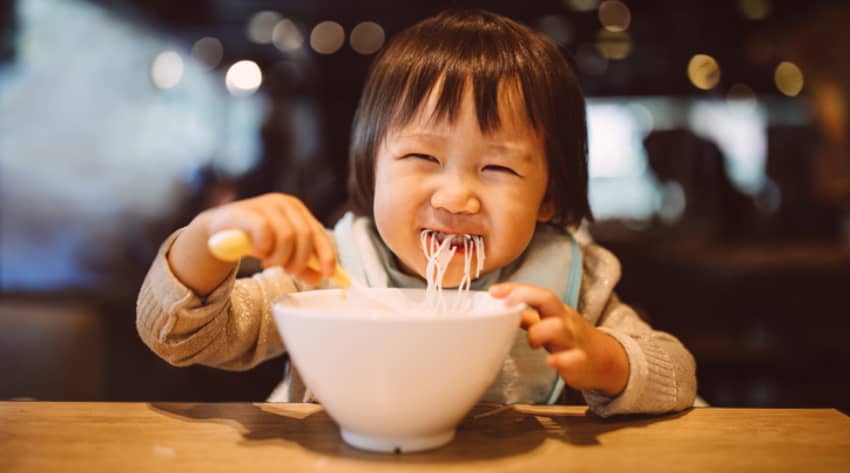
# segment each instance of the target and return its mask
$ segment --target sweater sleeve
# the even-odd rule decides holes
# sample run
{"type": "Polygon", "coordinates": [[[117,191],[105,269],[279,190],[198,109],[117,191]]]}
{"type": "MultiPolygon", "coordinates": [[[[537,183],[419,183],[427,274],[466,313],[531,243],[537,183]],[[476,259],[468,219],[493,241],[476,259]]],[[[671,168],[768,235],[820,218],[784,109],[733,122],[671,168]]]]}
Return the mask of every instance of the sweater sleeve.
{"type": "Polygon", "coordinates": [[[696,397],[697,380],[695,360],[686,348],[673,335],[652,329],[631,307],[620,302],[613,289],[620,277],[620,264],[615,256],[600,246],[591,244],[584,248],[584,270],[579,311],[600,329],[615,338],[624,348],[630,365],[629,378],[624,391],[614,398],[591,391],[582,392],[592,412],[603,417],[621,414],[637,413],[656,414],[682,410],[692,406],[696,397]]]}
{"type": "Polygon", "coordinates": [[[216,288],[204,298],[200,298],[190,289],[180,282],[169,267],[167,255],[180,231],[178,230],[163,243],[142,285],[137,301],[137,330],[144,343],[160,357],[176,367],[198,364],[231,370],[247,370],[285,351],[271,312],[271,301],[284,294],[298,290],[294,280],[278,268],[268,269],[249,278],[236,278],[237,268],[216,288]]]}

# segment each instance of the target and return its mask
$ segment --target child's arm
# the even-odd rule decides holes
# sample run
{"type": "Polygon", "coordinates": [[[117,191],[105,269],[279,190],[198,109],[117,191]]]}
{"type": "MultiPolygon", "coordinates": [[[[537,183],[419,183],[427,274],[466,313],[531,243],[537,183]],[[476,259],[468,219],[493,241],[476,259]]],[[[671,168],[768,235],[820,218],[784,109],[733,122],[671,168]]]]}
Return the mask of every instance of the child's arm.
{"type": "Polygon", "coordinates": [[[620,302],[613,290],[620,277],[620,265],[616,257],[600,246],[590,244],[583,248],[583,274],[578,312],[566,306],[553,294],[543,289],[526,286],[514,292],[515,284],[493,286],[494,295],[528,303],[538,311],[524,316],[523,323],[528,327],[530,343],[556,349],[548,361],[559,371],[566,383],[583,390],[584,397],[593,412],[602,416],[631,413],[661,413],[681,410],[692,406],[696,396],[696,368],[694,359],[681,342],[671,335],[653,329],[629,306],[620,302]],[[623,379],[621,355],[625,355],[627,369],[623,388],[616,392],[616,387],[623,379]],[[611,340],[620,346],[616,349],[611,340]]]}
{"type": "MultiPolygon", "coordinates": [[[[280,295],[298,290],[295,280],[278,267],[272,267],[250,278],[235,279],[236,265],[220,263],[209,256],[205,235],[222,229],[240,228],[257,238],[238,221],[251,222],[254,217],[250,213],[283,212],[280,207],[291,197],[279,195],[268,195],[211,210],[200,215],[187,227],[175,233],[163,244],[143,283],[137,303],[137,329],[142,339],[154,352],[173,365],[182,366],[197,364],[237,370],[250,368],[265,360],[282,353],[284,348],[271,313],[271,302],[280,295]],[[176,246],[182,241],[184,246],[182,250],[176,246]]],[[[281,242],[298,241],[299,236],[284,237],[275,233],[271,236],[276,247],[272,251],[258,252],[266,266],[284,261],[281,242]]],[[[276,232],[281,222],[261,222],[258,231],[276,232]]],[[[318,228],[322,233],[311,237],[330,240],[324,229],[316,222],[309,229],[318,228]]],[[[294,248],[290,253],[288,268],[294,272],[299,270],[298,262],[292,263],[294,248]]],[[[300,276],[315,281],[317,274],[302,269],[300,276]]],[[[335,258],[333,247],[329,245],[332,265],[335,258]]],[[[322,250],[314,246],[316,255],[321,259],[322,250]]],[[[297,201],[291,205],[304,205],[297,201]]]]}
{"type": "Polygon", "coordinates": [[[595,392],[585,392],[584,397],[598,414],[606,416],[628,413],[660,413],[682,410],[693,406],[697,387],[695,360],[685,346],[673,335],[653,329],[629,305],[621,303],[616,295],[612,294],[599,316],[597,327],[617,339],[625,349],[630,362],[630,377],[624,392],[613,399],[595,392]]]}
{"type": "Polygon", "coordinates": [[[262,196],[233,203],[202,212],[181,232],[167,256],[169,264],[178,279],[200,296],[204,296],[222,283],[227,275],[234,269],[236,263],[228,263],[217,259],[210,253],[207,243],[211,235],[222,230],[242,230],[249,235],[257,258],[261,259],[264,267],[281,266],[288,272],[309,283],[318,283],[323,276],[306,267],[309,257],[315,254],[326,276],[331,276],[336,265],[334,248],[322,226],[298,198],[282,194],[267,194],[262,196]]]}
{"type": "Polygon", "coordinates": [[[559,372],[565,383],[578,390],[594,390],[610,397],[616,396],[623,391],[629,378],[629,363],[624,347],[610,335],[594,327],[574,310],[562,302],[558,296],[546,289],[530,285],[511,283],[502,283],[491,287],[490,292],[494,297],[507,299],[509,304],[524,302],[533,309],[523,312],[522,325],[527,331],[529,344],[533,349],[544,347],[550,352],[547,363],[559,372]]]}

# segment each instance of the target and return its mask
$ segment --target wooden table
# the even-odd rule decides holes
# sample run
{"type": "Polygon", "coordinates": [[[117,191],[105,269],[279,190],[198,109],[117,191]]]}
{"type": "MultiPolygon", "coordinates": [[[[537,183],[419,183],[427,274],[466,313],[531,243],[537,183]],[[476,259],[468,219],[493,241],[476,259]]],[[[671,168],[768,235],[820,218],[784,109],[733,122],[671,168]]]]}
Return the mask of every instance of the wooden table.
{"type": "Polygon", "coordinates": [[[405,455],[386,455],[355,450],[342,442],[335,424],[319,405],[299,404],[86,403],[0,402],[0,473],[72,471],[99,472],[151,471],[160,472],[365,471],[369,472],[406,470],[498,472],[589,471],[640,472],[673,471],[850,472],[850,418],[833,409],[739,409],[699,408],[675,415],[658,417],[632,416],[606,420],[587,415],[584,407],[546,406],[518,406],[490,415],[494,406],[478,406],[463,422],[453,443],[434,451],[405,455]]]}

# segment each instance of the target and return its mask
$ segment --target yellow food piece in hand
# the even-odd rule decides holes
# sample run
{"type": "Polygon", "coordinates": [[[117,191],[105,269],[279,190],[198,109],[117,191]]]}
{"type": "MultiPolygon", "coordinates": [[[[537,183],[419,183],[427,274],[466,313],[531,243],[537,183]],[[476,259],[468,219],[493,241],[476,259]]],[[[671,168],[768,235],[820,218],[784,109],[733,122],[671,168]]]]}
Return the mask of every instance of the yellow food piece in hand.
{"type": "MultiPolygon", "coordinates": [[[[341,266],[337,264],[334,274],[329,277],[329,279],[341,288],[346,289],[351,286],[351,282],[349,276],[341,266]]],[[[321,273],[321,268],[319,263],[315,256],[311,256],[307,263],[307,267],[321,273]]]]}
{"type": "Polygon", "coordinates": [[[225,230],[216,233],[209,238],[208,243],[208,247],[211,253],[218,259],[228,262],[235,262],[244,257],[252,254],[253,248],[250,240],[248,236],[244,231],[238,230],[225,230]]]}
{"type": "MultiPolygon", "coordinates": [[[[243,230],[224,230],[216,233],[209,238],[208,243],[208,247],[213,256],[223,261],[230,262],[235,262],[253,253],[253,248],[249,237],[243,230]]],[[[351,286],[351,281],[349,276],[341,266],[337,264],[334,274],[329,278],[339,287],[346,289],[351,286]]],[[[322,272],[320,265],[316,257],[311,255],[307,263],[307,267],[320,273],[322,272]]]]}

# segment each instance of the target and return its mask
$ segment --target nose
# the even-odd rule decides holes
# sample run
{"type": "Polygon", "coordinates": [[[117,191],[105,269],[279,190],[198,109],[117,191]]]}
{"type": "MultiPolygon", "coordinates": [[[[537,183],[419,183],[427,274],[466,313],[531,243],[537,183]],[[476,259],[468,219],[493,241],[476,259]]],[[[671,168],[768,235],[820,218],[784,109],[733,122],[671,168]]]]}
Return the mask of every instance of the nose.
{"type": "Polygon", "coordinates": [[[479,212],[481,207],[480,201],[475,190],[475,183],[470,178],[461,176],[451,175],[453,176],[445,176],[438,184],[436,189],[431,197],[431,206],[437,209],[441,209],[454,214],[474,214],[479,212]]]}

